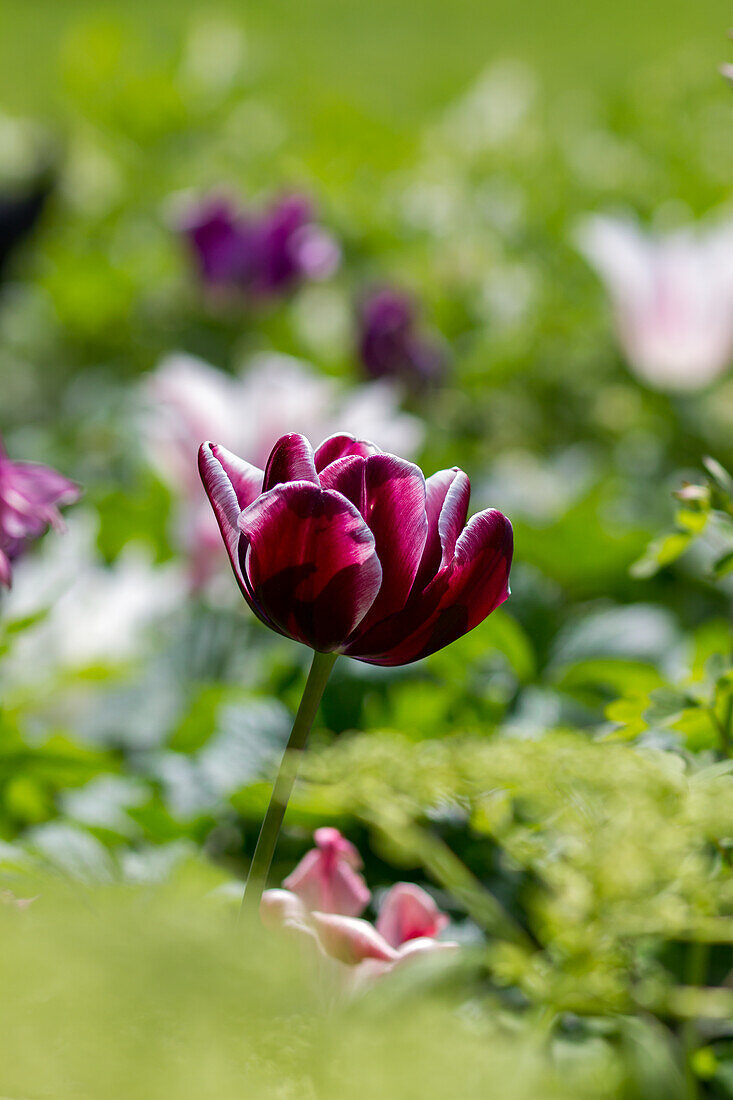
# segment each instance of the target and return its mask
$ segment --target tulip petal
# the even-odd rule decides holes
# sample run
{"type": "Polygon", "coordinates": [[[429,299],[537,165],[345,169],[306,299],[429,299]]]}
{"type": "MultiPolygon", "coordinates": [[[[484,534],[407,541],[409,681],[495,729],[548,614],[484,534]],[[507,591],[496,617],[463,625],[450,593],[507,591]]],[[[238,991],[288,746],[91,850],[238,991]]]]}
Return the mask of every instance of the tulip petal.
{"type": "Polygon", "coordinates": [[[376,549],[382,567],[383,577],[381,589],[362,625],[362,629],[366,631],[374,624],[401,610],[407,601],[421,560],[427,536],[426,497],[426,482],[421,470],[414,464],[386,453],[379,453],[366,459],[365,472],[366,504],[364,516],[374,536],[376,549]]]}
{"type": "Polygon", "coordinates": [[[427,937],[432,939],[447,926],[449,920],[446,914],[442,913],[431,896],[425,890],[411,883],[397,883],[388,892],[382,904],[376,925],[377,929],[392,947],[398,948],[409,941],[427,937]]]}
{"type": "Polygon", "coordinates": [[[259,497],[239,516],[238,523],[247,545],[245,573],[255,598],[269,618],[287,635],[319,651],[331,651],[340,647],[369,610],[380,588],[382,571],[375,549],[374,537],[355,506],[340,494],[305,481],[297,481],[279,485],[259,497]]]}
{"type": "Polygon", "coordinates": [[[307,915],[304,905],[297,895],[286,889],[270,889],[264,891],[261,898],[259,911],[263,925],[268,928],[281,927],[288,923],[296,923],[305,922],[307,915]]]}
{"type": "Polygon", "coordinates": [[[360,635],[344,650],[347,654],[369,663],[387,666],[407,664],[425,657],[449,644],[475,627],[507,599],[509,592],[509,576],[513,547],[512,528],[508,518],[491,508],[474,516],[457,540],[452,560],[439,571],[423,592],[415,594],[403,613],[370,637],[360,635]],[[392,645],[385,644],[382,652],[368,646],[376,640],[385,643],[389,625],[392,630],[392,645]]]}
{"type": "Polygon", "coordinates": [[[0,585],[9,589],[12,585],[12,569],[10,560],[7,554],[0,548],[0,585]]]}
{"type": "Polygon", "coordinates": [[[322,945],[327,954],[349,965],[355,965],[368,958],[386,961],[392,961],[397,958],[397,953],[371,924],[363,919],[332,914],[313,912],[311,918],[322,945]]]}
{"type": "Polygon", "coordinates": [[[348,433],[339,433],[327,438],[315,451],[315,469],[320,473],[330,464],[340,458],[353,455],[365,458],[380,452],[380,448],[369,441],[359,439],[348,433]]]}
{"type": "Polygon", "coordinates": [[[265,470],[263,482],[263,492],[273,489],[278,484],[296,481],[308,481],[318,486],[319,481],[314,462],[313,450],[308,440],[298,433],[291,433],[281,437],[275,445],[269,457],[265,470]]]}
{"type": "Polygon", "coordinates": [[[320,483],[322,487],[335,490],[350,500],[363,516],[366,504],[365,465],[365,459],[360,456],[352,455],[338,459],[328,465],[320,474],[320,483]]]}
{"type": "Polygon", "coordinates": [[[321,827],[314,832],[316,848],[308,852],[282,884],[299,897],[307,909],[340,914],[359,917],[372,896],[362,876],[357,872],[363,863],[356,847],[336,829],[331,827],[321,827]]]}
{"type": "Polygon", "coordinates": [[[13,488],[34,505],[61,506],[73,503],[80,497],[80,489],[78,485],[52,468],[36,463],[12,462],[10,476],[13,488]]]}
{"type": "Polygon", "coordinates": [[[362,877],[356,870],[343,860],[328,861],[324,859],[321,852],[314,850],[307,853],[295,869],[284,881],[283,885],[299,897],[308,909],[356,917],[362,914],[372,895],[362,877]]]}
{"type": "Polygon", "coordinates": [[[314,830],[314,840],[318,848],[323,852],[337,857],[345,861],[352,867],[358,869],[363,866],[363,861],[356,847],[334,827],[324,826],[314,830]]]}
{"type": "Polygon", "coordinates": [[[241,535],[238,525],[238,518],[242,510],[258,497],[262,483],[262,471],[256,468],[218,444],[206,442],[199,448],[199,469],[202,481],[216,518],[237,581],[245,599],[258,618],[275,631],[281,632],[265,613],[253,593],[241,559],[241,535]]]}
{"type": "Polygon", "coordinates": [[[470,496],[470,483],[468,477],[457,467],[432,474],[426,481],[426,511],[428,523],[428,534],[414,589],[422,590],[435,575],[452,557],[457,539],[465,526],[470,496]]]}

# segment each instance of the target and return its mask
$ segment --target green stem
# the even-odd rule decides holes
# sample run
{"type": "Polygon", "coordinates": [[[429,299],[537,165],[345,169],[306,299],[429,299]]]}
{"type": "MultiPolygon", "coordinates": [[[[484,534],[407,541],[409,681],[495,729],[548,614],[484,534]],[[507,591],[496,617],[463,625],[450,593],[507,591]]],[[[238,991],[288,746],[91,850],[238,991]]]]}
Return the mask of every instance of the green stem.
{"type": "Polygon", "coordinates": [[[297,773],[300,754],[304,749],[327,682],[338,654],[315,652],[302,697],[259,835],[249,872],[240,911],[240,917],[257,914],[262,893],[265,886],[285,813],[297,773]]]}
{"type": "MultiPolygon", "coordinates": [[[[693,1064],[693,1058],[699,1044],[699,1036],[697,1024],[693,1018],[685,1022],[682,1027],[682,1037],[685,1085],[687,1100],[697,1100],[700,1095],[697,1076],[694,1071],[693,1064]]],[[[697,941],[689,944],[685,979],[689,986],[695,987],[704,986],[707,971],[710,946],[706,943],[697,941]]]]}

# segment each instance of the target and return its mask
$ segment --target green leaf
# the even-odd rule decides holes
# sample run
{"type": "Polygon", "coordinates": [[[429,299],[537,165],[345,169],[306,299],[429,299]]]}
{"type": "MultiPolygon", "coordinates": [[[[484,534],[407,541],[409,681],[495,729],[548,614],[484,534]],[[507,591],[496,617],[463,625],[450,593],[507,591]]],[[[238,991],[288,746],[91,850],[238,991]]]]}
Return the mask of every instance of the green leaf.
{"type": "Polygon", "coordinates": [[[703,460],[703,464],[705,468],[718,488],[729,498],[733,497],[733,479],[726,469],[715,459],[707,455],[703,460]]]}
{"type": "Polygon", "coordinates": [[[662,568],[674,562],[684,553],[692,540],[692,534],[688,532],[673,532],[652,541],[642,557],[632,564],[629,571],[635,579],[646,579],[652,577],[662,568]]]}
{"type": "Polygon", "coordinates": [[[720,556],[715,562],[712,567],[712,573],[717,580],[733,571],[733,548],[720,556]]]}

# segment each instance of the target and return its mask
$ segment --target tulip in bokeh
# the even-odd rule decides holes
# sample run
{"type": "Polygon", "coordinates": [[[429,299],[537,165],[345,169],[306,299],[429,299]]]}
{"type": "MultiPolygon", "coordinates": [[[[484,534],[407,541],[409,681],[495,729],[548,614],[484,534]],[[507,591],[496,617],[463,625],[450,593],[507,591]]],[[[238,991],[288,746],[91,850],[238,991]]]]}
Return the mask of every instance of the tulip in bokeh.
{"type": "Polygon", "coordinates": [[[295,194],[280,198],[262,213],[241,210],[232,199],[219,196],[205,198],[188,212],[180,227],[190,246],[202,283],[212,290],[229,292],[256,299],[272,298],[285,294],[304,281],[324,279],[334,272],[340,262],[340,250],[335,238],[315,221],[312,205],[306,196],[295,194]]]}
{"type": "Polygon", "coordinates": [[[419,420],[400,411],[398,394],[388,381],[343,391],[333,380],[317,374],[303,362],[284,355],[268,354],[256,358],[245,373],[234,376],[215,369],[201,360],[183,353],[168,355],[146,381],[144,398],[147,408],[145,435],[151,442],[150,455],[179,500],[178,541],[188,551],[193,586],[200,586],[212,576],[221,560],[221,538],[213,515],[205,498],[196,468],[196,455],[202,439],[214,439],[256,466],[264,466],[277,439],[293,428],[312,438],[324,438],[341,427],[354,434],[376,439],[382,447],[411,456],[421,443],[423,429],[419,420]]]}
{"type": "Polygon", "coordinates": [[[441,912],[430,894],[414,884],[397,882],[384,896],[375,926],[359,916],[369,901],[370,893],[361,879],[359,889],[343,891],[342,870],[337,859],[327,866],[322,860],[324,844],[331,845],[333,853],[348,856],[348,866],[353,867],[354,857],[362,865],[358,852],[336,829],[325,828],[316,831],[316,849],[308,853],[283,884],[283,888],[264,891],[260,905],[260,912],[265,925],[295,933],[315,944],[323,954],[353,969],[354,985],[387,972],[401,962],[422,952],[452,947],[456,944],[437,939],[449,923],[447,915],[441,912]],[[313,868],[319,866],[318,890],[312,890],[313,868]],[[328,909],[319,905],[325,899],[328,909]]]}
{"type": "Polygon", "coordinates": [[[214,442],[201,445],[199,469],[244,599],[261,620],[273,629],[322,653],[341,653],[375,665],[403,665],[429,655],[474,628],[507,598],[513,541],[511,523],[494,508],[478,513],[466,524],[470,492],[469,478],[456,467],[425,477],[416,465],[345,433],[330,437],[314,451],[305,437],[290,433],[277,442],[263,472],[214,442]]]}
{"type": "Polygon", "coordinates": [[[437,341],[419,330],[416,304],[409,295],[390,288],[384,288],[374,293],[363,302],[359,314],[359,354],[366,372],[374,378],[390,377],[399,379],[412,388],[421,388],[439,380],[445,368],[445,352],[437,341]]]}
{"type": "Polygon", "coordinates": [[[580,250],[605,282],[614,308],[619,339],[629,364],[641,380],[657,390],[689,391],[704,388],[722,374],[733,360],[733,222],[699,231],[683,230],[657,237],[646,234],[630,220],[595,215],[582,222],[577,235],[580,250]]]}
{"type": "Polygon", "coordinates": [[[286,889],[297,895],[309,909],[355,917],[360,915],[370,900],[371,894],[358,870],[362,865],[362,860],[356,848],[334,828],[324,827],[315,831],[314,838],[316,847],[308,853],[283,884],[286,889]]]}
{"type": "Polygon", "coordinates": [[[23,552],[29,543],[40,537],[50,526],[59,528],[63,526],[59,508],[75,502],[79,496],[79,486],[49,467],[34,463],[13,461],[8,456],[0,439],[0,585],[10,587],[12,580],[12,564],[23,552]]]}

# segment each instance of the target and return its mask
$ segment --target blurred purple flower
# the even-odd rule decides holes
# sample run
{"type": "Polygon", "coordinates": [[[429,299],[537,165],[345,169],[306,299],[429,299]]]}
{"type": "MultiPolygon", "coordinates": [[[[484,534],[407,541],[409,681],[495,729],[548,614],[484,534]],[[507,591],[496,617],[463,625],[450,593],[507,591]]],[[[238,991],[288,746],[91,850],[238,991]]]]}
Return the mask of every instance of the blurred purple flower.
{"type": "Polygon", "coordinates": [[[577,233],[578,248],[604,281],[614,308],[618,337],[631,369],[648,385],[658,390],[685,391],[701,389],[716,379],[733,362],[733,221],[699,232],[684,230],[656,237],[644,233],[637,225],[626,219],[597,215],[583,220],[577,233]]]}
{"type": "Polygon", "coordinates": [[[373,378],[396,377],[416,389],[438,381],[444,372],[446,359],[444,348],[434,339],[420,332],[418,326],[418,312],[415,301],[407,294],[390,288],[383,288],[370,295],[362,304],[359,314],[359,355],[366,370],[373,378]]]}
{"type": "Polygon", "coordinates": [[[59,507],[73,503],[79,498],[80,491],[77,485],[50,468],[39,464],[13,461],[9,458],[0,439],[0,584],[9,588],[12,582],[12,562],[22,554],[28,543],[40,537],[49,526],[63,528],[59,507]]]}
{"type": "Polygon", "coordinates": [[[231,199],[220,196],[209,196],[189,212],[180,228],[191,246],[203,282],[211,288],[245,294],[255,298],[267,298],[284,294],[302,282],[327,278],[336,268],[340,260],[340,249],[334,237],[315,222],[311,203],[304,195],[293,194],[279,199],[260,215],[239,209],[231,199]]]}
{"type": "Polygon", "coordinates": [[[478,625],[508,597],[513,541],[511,524],[498,510],[488,509],[467,520],[470,491],[469,478],[456,467],[425,477],[418,466],[347,434],[331,436],[314,451],[304,436],[290,433],[277,442],[263,472],[215,443],[201,444],[198,466],[241,591],[250,608],[266,626],[321,653],[337,652],[371,664],[390,666],[412,663],[446,646],[478,625]]]}

